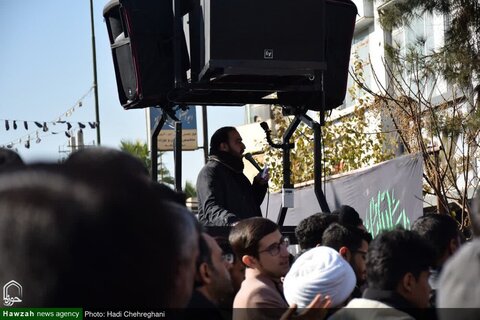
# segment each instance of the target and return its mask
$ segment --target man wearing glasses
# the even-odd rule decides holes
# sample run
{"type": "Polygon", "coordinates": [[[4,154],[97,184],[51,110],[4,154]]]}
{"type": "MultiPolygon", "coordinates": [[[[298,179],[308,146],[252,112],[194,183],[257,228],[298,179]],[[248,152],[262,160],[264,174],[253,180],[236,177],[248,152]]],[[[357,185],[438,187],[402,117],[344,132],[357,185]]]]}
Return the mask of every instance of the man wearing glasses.
{"type": "Polygon", "coordinates": [[[367,232],[357,227],[349,226],[344,226],[337,223],[332,223],[324,232],[322,238],[322,245],[332,248],[339,252],[342,257],[350,264],[355,273],[357,282],[354,290],[352,293],[352,298],[360,298],[362,294],[361,288],[365,284],[367,279],[366,262],[366,257],[369,244],[372,239],[371,235],[367,232]]]}
{"type": "Polygon", "coordinates": [[[290,269],[288,246],[287,238],[283,237],[275,223],[265,218],[256,217],[240,221],[231,230],[229,240],[236,255],[246,266],[245,278],[235,298],[233,320],[258,318],[260,311],[262,318],[279,319],[284,311],[288,308],[288,304],[283,294],[283,286],[281,280],[290,269]]]}

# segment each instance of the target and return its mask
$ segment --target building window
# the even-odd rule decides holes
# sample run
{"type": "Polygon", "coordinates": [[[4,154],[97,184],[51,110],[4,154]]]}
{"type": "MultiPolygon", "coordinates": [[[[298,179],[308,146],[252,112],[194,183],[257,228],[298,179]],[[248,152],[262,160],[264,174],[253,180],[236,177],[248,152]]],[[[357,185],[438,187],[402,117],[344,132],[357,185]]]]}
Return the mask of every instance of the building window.
{"type": "MultiPolygon", "coordinates": [[[[356,33],[353,38],[349,71],[351,72],[353,66],[356,59],[361,59],[363,66],[363,79],[367,87],[371,87],[371,72],[372,74],[369,56],[370,49],[369,48],[369,43],[370,27],[356,33]]],[[[347,85],[347,92],[344,103],[339,109],[344,109],[353,106],[355,102],[350,92],[351,88],[355,85],[355,81],[349,73],[347,85]]],[[[355,90],[355,95],[360,98],[364,93],[364,91],[357,87],[355,90]]]]}
{"type": "Polygon", "coordinates": [[[247,124],[251,123],[260,122],[268,120],[272,118],[271,107],[270,105],[256,104],[248,104],[250,105],[246,105],[246,118],[247,124]]]}
{"type": "Polygon", "coordinates": [[[400,62],[404,67],[403,72],[400,76],[403,83],[403,92],[409,92],[414,95],[421,93],[426,97],[435,96],[442,93],[433,91],[440,85],[436,74],[429,74],[423,71],[428,70],[422,67],[422,61],[418,60],[412,64],[412,57],[418,56],[423,59],[430,55],[443,44],[445,23],[444,18],[427,13],[416,17],[407,25],[392,30],[392,44],[393,48],[397,49],[401,58],[400,62]]]}

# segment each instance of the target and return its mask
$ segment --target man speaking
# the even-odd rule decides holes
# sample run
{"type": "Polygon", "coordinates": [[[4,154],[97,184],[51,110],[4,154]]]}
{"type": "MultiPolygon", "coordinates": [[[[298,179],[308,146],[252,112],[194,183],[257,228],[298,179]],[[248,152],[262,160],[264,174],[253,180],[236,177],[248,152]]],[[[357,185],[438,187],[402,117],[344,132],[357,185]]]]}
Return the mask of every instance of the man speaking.
{"type": "Polygon", "coordinates": [[[210,155],[208,161],[199,173],[196,186],[199,205],[199,219],[202,224],[210,226],[225,226],[234,224],[240,220],[252,217],[261,216],[260,206],[266,194],[269,177],[267,173],[263,178],[260,172],[254,179],[253,186],[243,172],[244,166],[242,158],[245,146],[239,133],[234,127],[222,127],[215,132],[211,138],[210,145],[210,155]]]}

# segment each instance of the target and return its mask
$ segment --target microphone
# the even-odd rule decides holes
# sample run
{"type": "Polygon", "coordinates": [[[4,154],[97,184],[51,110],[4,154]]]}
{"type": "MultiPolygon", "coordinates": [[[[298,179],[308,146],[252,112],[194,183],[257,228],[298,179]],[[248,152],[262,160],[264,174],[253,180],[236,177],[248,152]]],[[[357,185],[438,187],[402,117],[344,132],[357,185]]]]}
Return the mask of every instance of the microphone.
{"type": "Polygon", "coordinates": [[[260,123],[260,125],[264,131],[266,135],[266,139],[269,145],[275,148],[284,148],[284,145],[282,144],[274,143],[271,138],[271,131],[269,128],[268,124],[264,121],[260,123]]]}
{"type": "Polygon", "coordinates": [[[268,134],[271,130],[269,128],[268,124],[264,121],[260,123],[260,125],[265,132],[267,133],[268,131],[268,134]]]}
{"type": "Polygon", "coordinates": [[[252,155],[251,153],[246,153],[244,156],[246,160],[247,160],[260,172],[264,171],[263,170],[255,160],[252,155]]]}

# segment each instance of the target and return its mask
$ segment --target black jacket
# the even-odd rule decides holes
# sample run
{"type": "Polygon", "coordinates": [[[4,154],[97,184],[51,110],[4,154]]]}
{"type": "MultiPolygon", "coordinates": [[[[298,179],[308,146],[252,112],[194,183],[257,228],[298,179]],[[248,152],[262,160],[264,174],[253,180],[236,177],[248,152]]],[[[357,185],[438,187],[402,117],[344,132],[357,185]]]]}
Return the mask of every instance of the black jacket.
{"type": "Polygon", "coordinates": [[[260,206],[265,196],[267,189],[267,185],[262,185],[254,181],[253,186],[248,179],[243,173],[243,168],[237,170],[224,159],[215,156],[209,158],[209,160],[199,173],[196,186],[199,205],[199,219],[202,224],[212,226],[226,226],[236,221],[252,217],[262,216],[260,206]]]}
{"type": "Polygon", "coordinates": [[[218,307],[205,297],[202,293],[195,289],[194,288],[191,299],[184,313],[183,320],[194,319],[222,320],[226,320],[222,315],[221,311],[218,307]]]}

